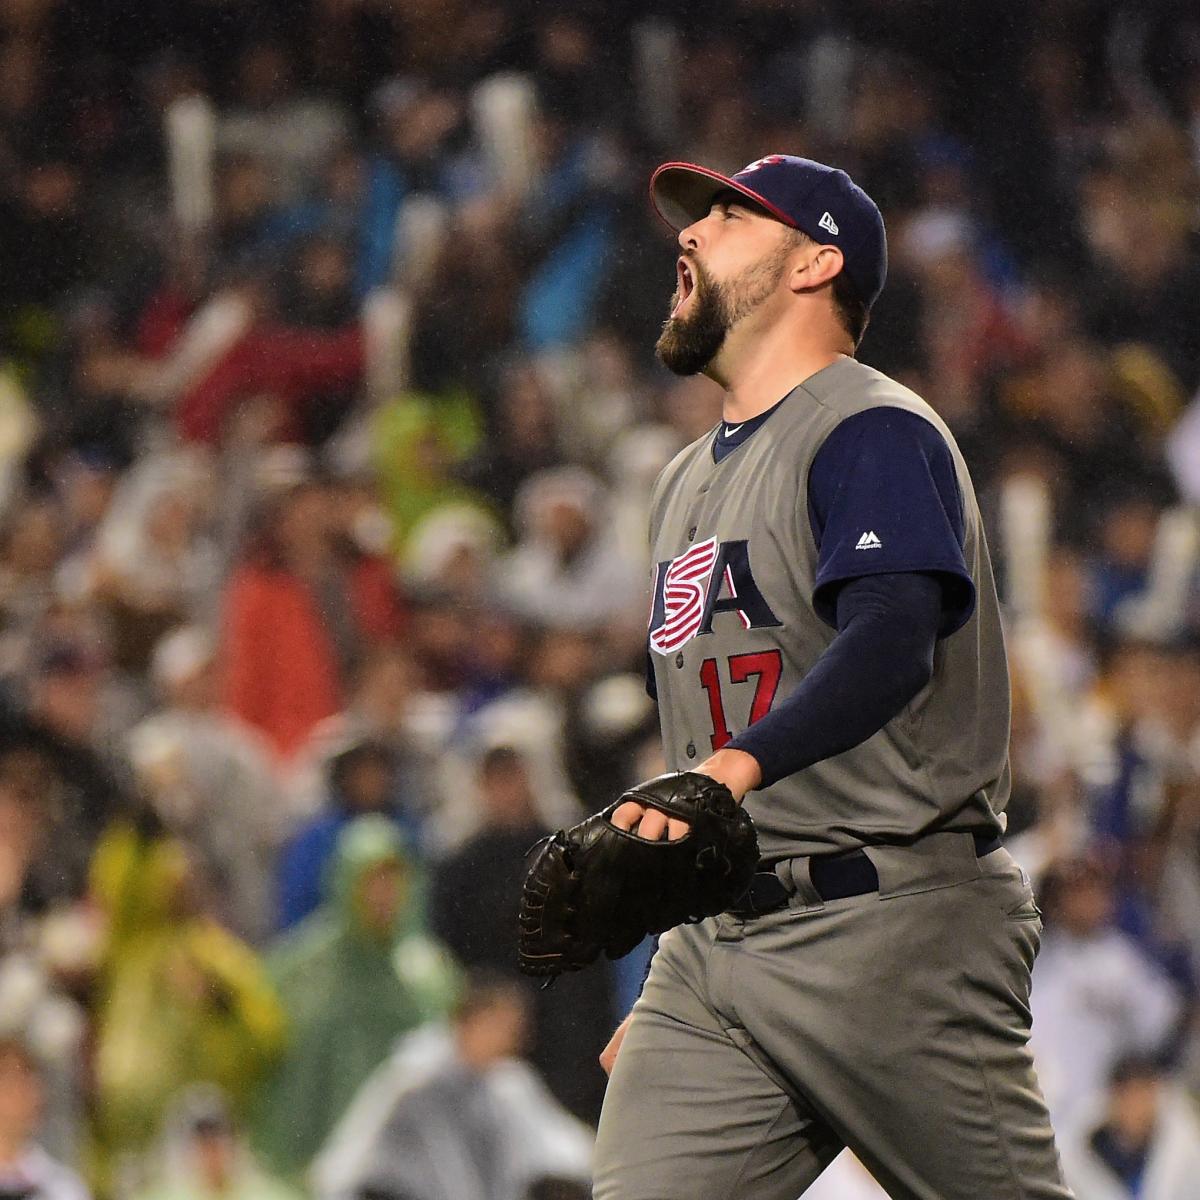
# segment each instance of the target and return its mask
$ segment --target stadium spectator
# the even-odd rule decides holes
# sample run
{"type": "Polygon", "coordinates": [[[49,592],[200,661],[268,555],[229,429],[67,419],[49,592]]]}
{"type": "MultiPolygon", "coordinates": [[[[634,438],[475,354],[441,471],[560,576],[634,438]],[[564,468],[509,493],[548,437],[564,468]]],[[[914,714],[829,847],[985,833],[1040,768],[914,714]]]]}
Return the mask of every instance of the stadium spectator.
{"type": "Polygon", "coordinates": [[[390,745],[381,738],[363,732],[351,735],[323,761],[327,780],[327,798],[324,809],[298,831],[281,852],[278,877],[278,928],[286,929],[297,924],[317,908],[325,890],[328,867],[343,829],[357,818],[372,813],[389,819],[414,842],[417,823],[401,801],[398,786],[397,759],[390,745]]]}
{"type": "Polygon", "coordinates": [[[123,477],[99,530],[95,552],[86,571],[90,593],[104,604],[115,629],[115,658],[122,669],[144,675],[157,639],[173,626],[209,613],[223,573],[217,547],[207,527],[213,484],[210,465],[200,453],[184,453],[148,459],[123,477]]]}
{"type": "Polygon", "coordinates": [[[628,618],[642,599],[643,584],[634,575],[612,534],[607,512],[608,497],[599,480],[583,469],[568,467],[539,472],[525,481],[516,498],[516,517],[521,539],[498,570],[500,596],[518,616],[532,624],[561,629],[594,629],[628,618]]]}
{"type": "Polygon", "coordinates": [[[1080,1136],[1063,1138],[1062,1153],[1064,1174],[1078,1196],[1094,1200],[1177,1200],[1200,1193],[1200,1115],[1195,1100],[1172,1082],[1161,1064],[1152,1059],[1126,1057],[1114,1064],[1105,1108],[1094,1124],[1084,1126],[1080,1136]]]}
{"type": "Polygon", "coordinates": [[[295,65],[288,47],[281,42],[265,39],[248,44],[236,63],[233,96],[220,125],[217,142],[221,152],[241,154],[262,163],[284,198],[300,193],[326,158],[348,132],[349,121],[339,105],[330,98],[300,91],[295,82],[295,65]]]}
{"type": "Polygon", "coordinates": [[[321,481],[299,483],[266,505],[258,535],[229,584],[221,650],[224,704],[235,714],[265,734],[282,760],[293,758],[320,721],[340,711],[344,685],[357,658],[374,641],[384,641],[398,633],[400,618],[398,603],[384,564],[378,559],[349,552],[335,539],[335,515],[329,490],[321,481]]]}
{"type": "Polygon", "coordinates": [[[84,890],[91,856],[106,825],[128,811],[131,803],[127,769],[114,750],[114,739],[124,733],[113,678],[96,647],[73,636],[59,641],[40,641],[39,660],[28,678],[29,696],[25,709],[0,714],[0,745],[11,772],[35,792],[53,800],[45,810],[51,827],[43,843],[43,859],[34,869],[34,885],[43,903],[78,898],[84,890]]]}
{"type": "Polygon", "coordinates": [[[89,1200],[89,1191],[83,1180],[69,1167],[53,1158],[38,1143],[36,1138],[44,1101],[44,1087],[41,1068],[32,1049],[18,1038],[4,1037],[0,1039],[0,1194],[15,1197],[43,1197],[47,1200],[89,1200]]]}
{"type": "Polygon", "coordinates": [[[285,1034],[284,1015],[260,959],[204,910],[204,885],[183,843],[155,831],[151,818],[115,825],[104,835],[93,862],[91,894],[105,924],[105,940],[95,987],[95,1128],[109,1187],[138,1173],[138,1160],[156,1135],[164,1108],[179,1089],[190,1083],[209,1082],[220,1086],[243,1113],[265,1070],[280,1053],[285,1034]]]}
{"type": "Polygon", "coordinates": [[[147,1184],[135,1192],[135,1200],[297,1200],[298,1194],[257,1166],[220,1090],[198,1084],[180,1094],[166,1113],[158,1168],[147,1184]]]}
{"type": "Polygon", "coordinates": [[[451,846],[477,829],[482,814],[468,800],[472,794],[469,779],[473,757],[479,748],[507,744],[522,754],[532,785],[538,818],[551,828],[573,823],[582,810],[572,784],[567,759],[567,716],[598,672],[599,660],[597,637],[589,631],[551,627],[535,633],[525,653],[521,675],[514,685],[477,709],[461,724],[460,739],[443,759],[443,791],[446,799],[439,831],[451,846]]]}
{"type": "Polygon", "coordinates": [[[558,426],[552,398],[533,361],[526,360],[512,364],[504,371],[492,420],[495,435],[462,466],[462,478],[491,500],[502,513],[510,513],[523,483],[533,473],[562,465],[558,426]]]}
{"type": "Polygon", "coordinates": [[[450,1026],[422,1030],[401,1040],[390,1058],[367,1080],[313,1168],[319,1200],[343,1200],[368,1195],[420,1200],[527,1200],[528,1195],[554,1195],[552,1187],[587,1181],[592,1132],[559,1107],[533,1070],[520,1057],[529,1032],[529,1011],[523,988],[514,982],[483,973],[473,977],[454,1011],[450,1026]]]}
{"type": "Polygon", "coordinates": [[[453,999],[456,976],[446,952],[425,933],[417,877],[394,824],[383,816],[361,816],[341,830],[327,876],[323,905],[275,944],[267,962],[285,1010],[289,1041],[284,1054],[256,1100],[253,1126],[254,1144],[268,1166],[292,1179],[306,1168],[364,1080],[386,1058],[396,1037],[444,1013],[453,999]]]}
{"type": "Polygon", "coordinates": [[[403,808],[411,822],[416,822],[434,806],[429,756],[418,743],[414,727],[419,711],[420,677],[409,651],[396,642],[379,646],[358,662],[345,709],[315,727],[288,780],[289,812],[295,825],[325,810],[329,800],[329,770],[331,759],[362,737],[375,740],[389,747],[396,764],[393,807],[403,808]]]}
{"type": "Polygon", "coordinates": [[[54,961],[52,921],[61,929],[79,928],[74,909],[69,915],[60,909],[47,914],[44,901],[50,889],[38,887],[34,872],[40,860],[44,865],[51,826],[46,812],[48,800],[13,771],[11,762],[6,772],[0,769],[0,1039],[17,1038],[38,1061],[42,1099],[38,1131],[39,1145],[72,1166],[79,1161],[83,1135],[84,1078],[81,1057],[87,1029],[85,1010],[66,991],[58,968],[68,965],[54,961]]]}
{"type": "Polygon", "coordinates": [[[56,574],[65,550],[66,530],[65,514],[54,495],[19,496],[10,496],[0,534],[0,614],[7,651],[8,667],[29,665],[24,643],[33,636],[56,596],[56,574]]]}
{"type": "MultiPolygon", "coordinates": [[[[532,845],[550,832],[537,818],[529,776],[522,756],[509,746],[498,746],[484,753],[478,767],[478,800],[484,823],[476,833],[435,867],[429,896],[432,930],[467,968],[512,974],[516,960],[516,916],[524,858],[532,845]]],[[[596,1121],[603,1094],[603,1081],[590,1068],[611,1032],[614,1015],[610,973],[601,965],[590,979],[563,978],[554,989],[544,990],[523,979],[534,1017],[528,1040],[529,1058],[560,1101],[585,1120],[596,1121]]]]}
{"type": "Polygon", "coordinates": [[[142,792],[168,831],[187,841],[211,885],[216,914],[233,933],[258,946],[275,927],[270,869],[287,825],[287,816],[269,745],[252,729],[219,708],[215,640],[199,626],[181,626],[163,637],[154,648],[150,676],[163,705],[135,727],[129,735],[129,759],[142,792]]]}
{"type": "Polygon", "coordinates": [[[1155,1054],[1167,1051],[1182,1013],[1181,997],[1173,983],[1133,941],[1113,925],[1114,896],[1111,879],[1098,860],[1085,858],[1056,863],[1042,880],[1040,897],[1046,913],[1046,934],[1034,969],[1032,1045],[1039,1075],[1056,1128],[1069,1137],[1100,1101],[1113,1066],[1127,1053],[1155,1054]]]}
{"type": "Polygon", "coordinates": [[[372,415],[371,446],[380,494],[393,527],[394,549],[401,553],[424,519],[448,507],[473,507],[488,512],[485,500],[456,476],[461,465],[478,446],[481,433],[479,412],[472,396],[461,390],[439,395],[403,394],[383,405],[372,415]]]}
{"type": "Polygon", "coordinates": [[[419,521],[406,541],[402,558],[402,570],[407,585],[416,592],[439,597],[442,602],[460,610],[485,613],[495,611],[493,600],[498,560],[504,535],[497,519],[474,505],[453,503],[440,506],[419,521]]]}

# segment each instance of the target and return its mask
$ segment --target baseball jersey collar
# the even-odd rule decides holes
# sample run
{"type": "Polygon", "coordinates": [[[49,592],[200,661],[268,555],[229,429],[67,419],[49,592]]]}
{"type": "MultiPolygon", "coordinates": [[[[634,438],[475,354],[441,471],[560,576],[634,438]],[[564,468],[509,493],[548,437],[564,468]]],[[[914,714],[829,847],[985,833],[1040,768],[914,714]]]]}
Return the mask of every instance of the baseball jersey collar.
{"type": "Polygon", "coordinates": [[[713,462],[717,463],[750,438],[786,400],[786,396],[775,405],[761,414],[740,423],[730,423],[724,420],[719,423],[715,432],[712,445],[713,462]]]}

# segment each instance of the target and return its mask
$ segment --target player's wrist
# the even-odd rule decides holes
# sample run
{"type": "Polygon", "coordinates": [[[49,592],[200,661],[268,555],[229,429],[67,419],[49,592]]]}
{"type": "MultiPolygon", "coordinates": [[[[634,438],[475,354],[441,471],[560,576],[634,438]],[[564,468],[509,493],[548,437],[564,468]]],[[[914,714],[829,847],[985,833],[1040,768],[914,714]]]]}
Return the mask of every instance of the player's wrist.
{"type": "Polygon", "coordinates": [[[750,754],[741,750],[729,748],[717,751],[695,768],[696,772],[708,776],[727,786],[739,804],[746,794],[761,784],[762,772],[759,762],[750,754]]]}

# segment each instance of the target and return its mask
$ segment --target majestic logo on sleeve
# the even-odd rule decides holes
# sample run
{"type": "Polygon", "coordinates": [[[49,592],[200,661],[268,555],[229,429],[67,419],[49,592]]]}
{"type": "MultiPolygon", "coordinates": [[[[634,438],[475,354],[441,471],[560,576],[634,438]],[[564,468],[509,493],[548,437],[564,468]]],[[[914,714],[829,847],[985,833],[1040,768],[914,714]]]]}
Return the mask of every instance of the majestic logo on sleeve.
{"type": "Polygon", "coordinates": [[[660,655],[674,653],[694,637],[712,633],[713,619],[722,612],[735,612],[745,629],[781,626],[757,585],[750,568],[747,541],[741,540],[719,543],[715,537],[698,543],[674,559],[661,562],[655,567],[649,641],[651,648],[660,655]]]}

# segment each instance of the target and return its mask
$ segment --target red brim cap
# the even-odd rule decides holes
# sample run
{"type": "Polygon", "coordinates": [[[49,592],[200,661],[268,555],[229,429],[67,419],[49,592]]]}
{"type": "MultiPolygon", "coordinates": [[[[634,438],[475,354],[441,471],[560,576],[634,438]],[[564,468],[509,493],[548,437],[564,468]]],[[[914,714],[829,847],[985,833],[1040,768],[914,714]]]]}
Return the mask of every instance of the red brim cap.
{"type": "Polygon", "coordinates": [[[797,228],[796,223],[781,210],[752,189],[730,177],[704,167],[684,162],[670,162],[659,167],[650,178],[650,200],[661,219],[677,232],[708,215],[715,198],[723,191],[732,190],[742,195],[773,217],[792,228],[797,228]]]}

